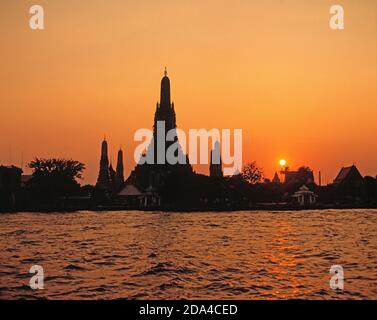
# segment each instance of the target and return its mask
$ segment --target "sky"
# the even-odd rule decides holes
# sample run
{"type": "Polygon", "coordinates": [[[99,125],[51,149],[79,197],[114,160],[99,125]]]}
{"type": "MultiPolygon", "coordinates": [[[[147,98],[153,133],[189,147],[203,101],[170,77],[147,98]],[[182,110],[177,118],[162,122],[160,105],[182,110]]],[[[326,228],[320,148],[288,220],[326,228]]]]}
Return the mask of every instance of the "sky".
{"type": "MultiPolygon", "coordinates": [[[[0,164],[22,165],[26,174],[31,172],[24,166],[35,157],[60,157],[76,159],[86,164],[83,183],[95,183],[99,168],[100,146],[105,135],[109,144],[109,156],[115,164],[117,151],[121,145],[124,152],[126,178],[134,166],[133,153],[138,143],[133,140],[135,131],[141,128],[152,128],[155,107],[159,97],[160,82],[166,65],[169,74],[178,127],[186,131],[192,128],[243,129],[243,159],[245,163],[255,160],[269,179],[279,168],[279,159],[284,158],[291,169],[304,165],[311,167],[317,175],[321,169],[323,183],[332,182],[341,167],[356,164],[363,175],[377,176],[377,0],[328,1],[274,0],[259,1],[245,0],[179,0],[130,1],[124,0],[39,1],[5,0],[0,2],[1,15],[0,24],[0,164]],[[34,4],[43,5],[45,13],[45,30],[31,30],[29,26],[29,7],[34,4]],[[345,28],[337,31],[329,29],[330,7],[333,3],[344,6],[345,28]]],[[[208,174],[207,166],[195,168],[200,172],[208,174]]]]}

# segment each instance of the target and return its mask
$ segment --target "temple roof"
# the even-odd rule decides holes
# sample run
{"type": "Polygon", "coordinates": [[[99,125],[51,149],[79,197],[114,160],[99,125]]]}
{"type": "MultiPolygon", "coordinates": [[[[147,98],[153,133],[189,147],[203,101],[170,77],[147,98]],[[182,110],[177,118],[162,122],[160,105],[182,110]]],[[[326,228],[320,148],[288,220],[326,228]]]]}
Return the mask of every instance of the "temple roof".
{"type": "Polygon", "coordinates": [[[279,177],[277,173],[278,172],[275,172],[272,182],[275,183],[280,183],[281,182],[279,177]]]}
{"type": "Polygon", "coordinates": [[[118,194],[118,196],[138,196],[143,195],[143,193],[136,185],[132,183],[127,183],[118,194]]]}
{"type": "Polygon", "coordinates": [[[340,171],[336,177],[334,181],[335,184],[345,182],[350,179],[354,179],[361,180],[362,178],[362,176],[359,171],[355,165],[354,165],[347,167],[343,167],[340,171]]]}
{"type": "Polygon", "coordinates": [[[316,197],[318,196],[305,185],[302,185],[299,189],[299,190],[295,192],[292,196],[293,197],[298,197],[302,195],[307,195],[309,194],[314,196],[316,197]]]}

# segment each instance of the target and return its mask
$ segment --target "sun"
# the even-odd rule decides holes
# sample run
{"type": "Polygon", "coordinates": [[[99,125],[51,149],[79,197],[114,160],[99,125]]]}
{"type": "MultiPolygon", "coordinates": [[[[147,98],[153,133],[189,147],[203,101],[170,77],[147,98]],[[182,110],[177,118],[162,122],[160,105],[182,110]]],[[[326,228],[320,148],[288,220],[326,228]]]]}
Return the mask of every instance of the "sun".
{"type": "Polygon", "coordinates": [[[279,162],[280,166],[284,167],[286,164],[287,163],[285,159],[281,159],[279,162]]]}

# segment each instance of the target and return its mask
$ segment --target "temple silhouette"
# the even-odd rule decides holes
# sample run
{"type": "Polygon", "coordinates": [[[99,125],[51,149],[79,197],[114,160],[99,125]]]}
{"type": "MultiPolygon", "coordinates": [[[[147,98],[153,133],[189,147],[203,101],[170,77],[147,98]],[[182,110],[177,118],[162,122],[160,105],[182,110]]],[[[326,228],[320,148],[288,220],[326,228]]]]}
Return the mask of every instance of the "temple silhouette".
{"type": "Polygon", "coordinates": [[[112,192],[122,187],[124,180],[123,152],[120,148],[118,152],[116,171],[113,168],[112,163],[109,164],[108,153],[108,145],[106,139],[102,142],[101,151],[100,167],[96,187],[106,191],[112,192]]]}
{"type": "Polygon", "coordinates": [[[279,175],[277,171],[271,180],[267,179],[257,183],[249,183],[239,171],[232,176],[223,176],[220,142],[215,140],[210,154],[209,175],[195,173],[189,162],[189,157],[182,152],[176,133],[172,141],[166,139],[167,132],[177,130],[177,117],[174,103],[171,99],[171,85],[166,68],[161,82],[160,93],[160,99],[156,106],[153,125],[153,136],[149,145],[143,154],[145,158],[153,159],[152,163],[138,163],[128,177],[124,180],[123,153],[122,149],[118,151],[116,171],[108,159],[108,144],[105,138],[102,143],[98,177],[95,190],[102,192],[100,196],[96,192],[97,204],[101,205],[118,206],[125,208],[159,208],[174,209],[213,208],[228,209],[255,208],[261,209],[265,208],[309,207],[318,206],[318,198],[329,206],[355,203],[361,199],[368,203],[374,203],[377,192],[376,179],[369,177],[363,178],[355,166],[342,168],[332,184],[321,187],[321,177],[319,173],[319,186],[315,183],[313,171],[309,168],[304,166],[292,171],[287,166],[279,175]],[[161,154],[165,157],[169,148],[175,146],[174,157],[186,160],[172,165],[161,158],[161,154]],[[164,149],[158,142],[158,129],[160,124],[164,124],[164,149]]]}
{"type": "Polygon", "coordinates": [[[166,136],[169,131],[173,131],[177,129],[175,106],[171,99],[170,81],[165,67],[164,75],[161,81],[160,96],[160,100],[156,105],[153,128],[153,137],[144,155],[153,159],[153,163],[138,163],[128,178],[124,182],[123,175],[123,157],[121,149],[118,153],[117,169],[116,173],[109,164],[108,155],[108,147],[106,139],[102,142],[100,166],[96,187],[104,191],[109,195],[115,196],[119,203],[132,205],[155,206],[175,202],[177,194],[171,190],[184,192],[188,192],[187,188],[196,176],[189,162],[188,156],[184,154],[178,140],[177,135],[173,141],[167,141],[166,136]],[[159,155],[165,156],[168,150],[173,144],[177,145],[174,156],[177,158],[185,159],[184,163],[171,164],[166,162],[166,159],[160,159],[159,155]],[[164,125],[164,150],[161,150],[161,145],[158,145],[158,127],[159,123],[164,125]]]}
{"type": "Polygon", "coordinates": [[[332,183],[322,186],[320,173],[316,184],[313,171],[305,165],[294,171],[287,167],[275,173],[272,179],[259,179],[252,181],[245,170],[235,172],[232,176],[224,176],[221,157],[221,147],[219,141],[212,141],[213,147],[210,153],[209,175],[196,173],[189,162],[189,158],[183,151],[176,135],[169,141],[166,134],[177,133],[177,118],[174,104],[171,100],[171,85],[166,68],[160,86],[160,99],[157,103],[154,115],[152,139],[139,161],[126,179],[124,175],[123,150],[118,149],[116,167],[108,157],[109,144],[105,137],[102,141],[97,182],[94,186],[89,185],[81,186],[73,176],[67,176],[64,166],[70,162],[63,159],[40,159],[49,169],[45,171],[34,171],[32,175],[23,175],[22,169],[14,166],[0,166],[0,211],[41,211],[142,209],[183,211],[222,210],[281,210],[307,208],[340,208],[377,207],[377,177],[363,176],[355,165],[342,168],[332,183]],[[169,152],[173,152],[174,159],[185,160],[171,163],[165,158],[169,152]],[[51,160],[60,165],[52,172],[48,164],[51,160]],[[162,123],[164,127],[163,137],[159,129],[162,123]],[[141,161],[142,158],[152,159],[152,161],[141,161]],[[158,142],[164,140],[163,146],[158,142]]]}

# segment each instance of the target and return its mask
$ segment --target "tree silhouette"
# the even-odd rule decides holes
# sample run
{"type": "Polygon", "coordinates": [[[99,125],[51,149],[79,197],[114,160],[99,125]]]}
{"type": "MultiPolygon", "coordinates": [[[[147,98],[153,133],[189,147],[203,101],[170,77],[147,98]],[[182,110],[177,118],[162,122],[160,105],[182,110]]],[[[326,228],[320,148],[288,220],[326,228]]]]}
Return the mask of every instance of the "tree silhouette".
{"type": "Polygon", "coordinates": [[[75,195],[80,191],[80,186],[76,179],[82,179],[82,173],[85,169],[85,165],[79,161],[56,158],[47,159],[36,158],[27,165],[33,170],[32,177],[27,186],[32,195],[34,203],[53,203],[60,197],[75,195]]]}
{"type": "Polygon", "coordinates": [[[74,181],[76,179],[81,179],[83,170],[85,169],[85,165],[83,163],[71,159],[69,160],[57,158],[47,159],[36,158],[28,164],[29,168],[33,169],[33,177],[40,176],[60,176],[68,180],[74,181]]]}
{"type": "Polygon", "coordinates": [[[255,184],[261,182],[263,178],[263,173],[262,169],[258,167],[256,162],[254,160],[253,162],[245,164],[244,166],[241,174],[244,180],[251,184],[255,184]]]}
{"type": "Polygon", "coordinates": [[[312,172],[313,171],[309,168],[311,167],[305,166],[301,166],[300,168],[299,166],[298,172],[301,174],[305,175],[309,174],[309,176],[312,172]]]}

